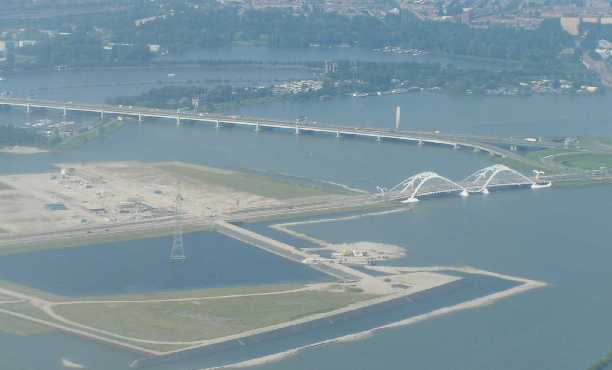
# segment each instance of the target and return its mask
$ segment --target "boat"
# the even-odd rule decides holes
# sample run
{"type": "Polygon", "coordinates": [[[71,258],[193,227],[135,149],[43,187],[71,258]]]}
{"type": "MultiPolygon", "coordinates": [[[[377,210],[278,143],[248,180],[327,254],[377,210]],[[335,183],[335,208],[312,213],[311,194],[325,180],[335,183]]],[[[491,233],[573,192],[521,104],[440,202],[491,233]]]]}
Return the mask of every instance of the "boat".
{"type": "Polygon", "coordinates": [[[531,188],[534,189],[547,188],[552,186],[552,183],[550,182],[546,183],[535,183],[531,185],[531,188]]]}
{"type": "Polygon", "coordinates": [[[84,369],[86,368],[82,365],[72,361],[66,358],[62,358],[61,361],[61,363],[64,368],[71,369],[84,369]]]}

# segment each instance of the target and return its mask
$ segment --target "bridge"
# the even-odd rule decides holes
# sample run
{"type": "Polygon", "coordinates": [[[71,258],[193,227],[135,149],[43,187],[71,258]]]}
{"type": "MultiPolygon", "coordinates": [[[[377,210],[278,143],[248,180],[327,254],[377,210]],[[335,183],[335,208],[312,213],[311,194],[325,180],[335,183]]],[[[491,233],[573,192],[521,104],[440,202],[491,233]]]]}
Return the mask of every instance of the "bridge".
{"type": "Polygon", "coordinates": [[[305,133],[313,133],[330,134],[339,137],[345,136],[373,138],[379,141],[386,140],[392,140],[425,144],[423,143],[442,145],[454,148],[469,148],[475,151],[480,151],[502,157],[513,157],[513,152],[521,148],[531,147],[544,148],[558,148],[563,147],[563,143],[547,140],[534,141],[517,138],[509,138],[475,135],[446,134],[414,131],[354,127],[324,124],[313,122],[295,122],[283,120],[205,113],[172,111],[151,108],[118,106],[97,104],[84,104],[68,102],[41,100],[34,100],[26,98],[0,97],[0,106],[23,107],[28,113],[35,109],[43,109],[60,110],[65,117],[70,112],[86,112],[98,114],[103,118],[109,115],[132,117],[142,123],[145,118],[168,119],[179,125],[185,122],[195,122],[213,125],[218,128],[227,125],[231,125],[251,127],[258,131],[264,129],[279,129],[291,131],[296,134],[305,133]]]}
{"type": "Polygon", "coordinates": [[[538,178],[530,178],[504,165],[496,164],[477,171],[467,177],[461,181],[456,182],[434,172],[423,172],[407,178],[388,190],[381,187],[379,189],[384,197],[388,199],[399,199],[406,203],[416,202],[423,197],[451,194],[455,193],[465,197],[472,193],[478,193],[487,194],[494,189],[520,187],[529,187],[532,189],[537,189],[551,186],[551,182],[538,178]]]}

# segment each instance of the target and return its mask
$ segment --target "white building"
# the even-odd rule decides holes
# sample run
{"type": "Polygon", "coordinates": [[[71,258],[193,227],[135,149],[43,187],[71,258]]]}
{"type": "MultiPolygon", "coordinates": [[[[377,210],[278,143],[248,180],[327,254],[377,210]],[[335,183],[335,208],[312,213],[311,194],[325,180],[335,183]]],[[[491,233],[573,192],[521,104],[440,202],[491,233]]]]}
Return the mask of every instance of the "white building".
{"type": "Polygon", "coordinates": [[[0,41],[0,62],[6,62],[7,58],[7,51],[6,42],[1,40],[0,41]]]}

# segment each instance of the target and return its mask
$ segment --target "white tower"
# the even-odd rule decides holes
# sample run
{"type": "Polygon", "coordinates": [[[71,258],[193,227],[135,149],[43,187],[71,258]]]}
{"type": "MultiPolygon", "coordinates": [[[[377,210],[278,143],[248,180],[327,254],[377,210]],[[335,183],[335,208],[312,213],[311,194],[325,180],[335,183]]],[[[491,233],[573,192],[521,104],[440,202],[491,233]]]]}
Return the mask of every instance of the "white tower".
{"type": "Polygon", "coordinates": [[[395,127],[396,130],[399,130],[400,128],[400,106],[397,106],[396,109],[395,127]]]}

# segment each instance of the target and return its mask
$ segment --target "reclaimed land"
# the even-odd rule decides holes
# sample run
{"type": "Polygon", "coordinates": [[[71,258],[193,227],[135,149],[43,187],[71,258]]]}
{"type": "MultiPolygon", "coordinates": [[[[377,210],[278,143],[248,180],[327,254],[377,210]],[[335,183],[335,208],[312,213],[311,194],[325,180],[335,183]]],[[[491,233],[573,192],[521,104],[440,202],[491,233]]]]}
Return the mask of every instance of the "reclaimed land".
{"type": "Polygon", "coordinates": [[[198,341],[217,338],[298,319],[305,316],[331,311],[371,297],[365,294],[349,292],[305,291],[285,294],[281,293],[266,295],[208,299],[194,299],[189,301],[165,302],[92,303],[59,305],[54,308],[55,312],[69,320],[110,331],[119,335],[134,338],[154,338],[161,342],[175,341],[179,342],[198,341]]]}
{"type": "MultiPolygon", "coordinates": [[[[45,325],[39,324],[26,320],[14,317],[5,313],[0,312],[0,332],[3,333],[12,334],[22,336],[27,336],[48,333],[54,331],[54,329],[50,327],[45,325]]],[[[0,308],[2,307],[0,304],[0,308]]]]}
{"type": "Polygon", "coordinates": [[[212,169],[206,167],[177,162],[163,163],[157,164],[157,167],[183,180],[203,182],[212,185],[226,187],[240,192],[251,193],[261,196],[274,199],[288,199],[300,197],[327,195],[331,193],[348,193],[348,191],[341,191],[330,186],[324,187],[315,187],[310,184],[306,185],[301,183],[297,180],[291,181],[270,176],[255,174],[222,170],[212,169]]]}

